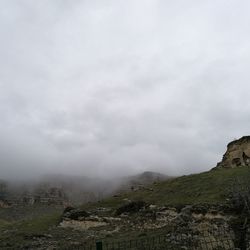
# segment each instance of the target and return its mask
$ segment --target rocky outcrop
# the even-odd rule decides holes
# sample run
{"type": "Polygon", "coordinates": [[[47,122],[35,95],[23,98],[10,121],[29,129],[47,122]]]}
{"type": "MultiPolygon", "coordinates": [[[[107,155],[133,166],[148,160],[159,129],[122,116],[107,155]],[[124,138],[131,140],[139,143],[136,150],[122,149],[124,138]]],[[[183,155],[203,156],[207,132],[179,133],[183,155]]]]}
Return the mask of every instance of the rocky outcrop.
{"type": "Polygon", "coordinates": [[[245,136],[237,140],[235,140],[231,142],[227,145],[227,150],[223,157],[222,161],[218,163],[215,169],[222,168],[232,168],[246,166],[250,166],[250,136],[245,136]]]}
{"type": "MultiPolygon", "coordinates": [[[[235,233],[231,226],[231,221],[235,219],[236,215],[231,213],[230,206],[202,204],[193,205],[189,205],[181,207],[161,207],[152,204],[148,206],[143,206],[143,209],[136,209],[136,213],[132,208],[132,213],[126,209],[123,213],[118,215],[113,213],[103,216],[98,212],[103,209],[93,210],[87,212],[81,209],[71,208],[65,209],[64,216],[59,228],[71,228],[84,234],[93,235],[96,237],[105,239],[110,237],[117,238],[129,230],[131,232],[140,232],[146,236],[150,235],[154,232],[161,232],[158,230],[164,230],[164,241],[174,249],[209,249],[213,250],[218,249],[235,249],[235,233]],[[72,219],[69,215],[77,212],[88,216],[81,216],[76,219],[72,219]]],[[[136,203],[131,202],[133,208],[136,203]]],[[[154,248],[157,249],[166,249],[164,248],[154,248]]]]}
{"type": "Polygon", "coordinates": [[[55,187],[50,187],[52,188],[49,188],[37,190],[30,192],[20,192],[17,190],[9,190],[7,191],[5,196],[1,195],[1,191],[0,194],[0,202],[4,202],[10,206],[24,206],[29,205],[31,206],[36,204],[37,205],[55,205],[60,206],[67,205],[68,203],[68,199],[63,189],[55,187]]]}

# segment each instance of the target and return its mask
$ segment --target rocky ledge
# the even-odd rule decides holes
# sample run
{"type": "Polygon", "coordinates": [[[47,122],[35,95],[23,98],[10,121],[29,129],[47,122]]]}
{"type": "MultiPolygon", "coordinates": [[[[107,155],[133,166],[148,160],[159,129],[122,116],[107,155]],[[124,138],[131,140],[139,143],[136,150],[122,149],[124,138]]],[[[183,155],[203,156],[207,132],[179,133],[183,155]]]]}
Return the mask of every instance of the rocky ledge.
{"type": "Polygon", "coordinates": [[[221,162],[217,163],[217,166],[213,169],[224,168],[233,168],[237,167],[248,166],[250,167],[250,136],[244,136],[241,138],[233,141],[228,144],[226,152],[223,156],[223,158],[221,162]]]}
{"type": "MultiPolygon", "coordinates": [[[[83,231],[90,234],[94,235],[99,238],[115,237],[129,230],[131,232],[147,232],[161,229],[167,234],[167,239],[179,244],[184,248],[180,249],[187,249],[184,243],[187,243],[189,238],[193,243],[195,239],[195,242],[200,245],[205,244],[204,239],[214,244],[213,249],[218,249],[223,246],[223,239],[227,239],[228,249],[232,249],[238,231],[234,229],[233,225],[238,216],[229,205],[213,205],[205,204],[189,205],[178,207],[172,207],[152,205],[141,202],[131,202],[108,214],[105,208],[99,208],[94,211],[86,211],[75,208],[66,209],[62,217],[62,221],[60,227],[83,231]],[[187,237],[187,242],[182,240],[187,237]]],[[[207,249],[205,246],[200,249],[207,249]]]]}

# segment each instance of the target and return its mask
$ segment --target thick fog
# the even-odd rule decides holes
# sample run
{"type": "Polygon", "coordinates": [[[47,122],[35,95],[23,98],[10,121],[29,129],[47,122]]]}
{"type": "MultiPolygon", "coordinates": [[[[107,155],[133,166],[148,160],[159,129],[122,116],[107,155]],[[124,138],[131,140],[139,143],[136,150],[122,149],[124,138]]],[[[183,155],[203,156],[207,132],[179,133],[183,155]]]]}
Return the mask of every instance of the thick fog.
{"type": "Polygon", "coordinates": [[[104,177],[135,174],[147,170],[157,171],[170,175],[184,174],[209,170],[220,160],[228,142],[243,135],[248,135],[250,130],[250,86],[249,82],[250,48],[250,1],[220,0],[216,1],[184,0],[106,0],[45,0],[41,1],[25,0],[0,0],[0,178],[19,178],[37,176],[43,174],[65,174],[104,177]]]}

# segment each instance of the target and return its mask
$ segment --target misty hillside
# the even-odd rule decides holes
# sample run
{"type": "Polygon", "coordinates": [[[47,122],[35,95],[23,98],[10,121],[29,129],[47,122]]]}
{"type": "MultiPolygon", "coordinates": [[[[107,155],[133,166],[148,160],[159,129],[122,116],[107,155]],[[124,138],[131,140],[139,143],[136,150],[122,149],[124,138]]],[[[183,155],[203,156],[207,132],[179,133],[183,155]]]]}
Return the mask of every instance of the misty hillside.
{"type": "Polygon", "coordinates": [[[163,174],[150,171],[146,171],[141,174],[139,174],[132,176],[125,177],[118,180],[121,184],[119,188],[120,190],[121,191],[142,189],[146,186],[152,184],[152,183],[162,181],[167,179],[174,178],[163,174]]]}
{"type": "MultiPolygon", "coordinates": [[[[246,165],[245,167],[214,170],[202,173],[183,176],[149,185],[145,189],[127,192],[111,198],[105,199],[98,204],[98,206],[116,208],[123,204],[125,200],[142,200],[150,204],[173,206],[180,205],[190,204],[209,203],[213,204],[226,202],[229,193],[235,184],[236,180],[240,180],[244,183],[248,183],[250,179],[250,170],[246,165]]],[[[91,206],[96,206],[96,204],[92,204],[91,206]]]]}
{"type": "MultiPolygon", "coordinates": [[[[244,184],[249,183],[250,175],[249,167],[243,166],[238,168],[218,169],[207,172],[185,176],[154,183],[141,189],[130,191],[95,203],[91,203],[75,208],[68,207],[63,213],[62,208],[50,206],[34,206],[0,209],[0,247],[10,246],[14,249],[23,249],[27,246],[34,247],[29,249],[47,249],[50,245],[58,249],[74,249],[75,245],[84,247],[87,242],[94,245],[96,241],[101,239],[105,242],[113,242],[118,240],[124,242],[134,238],[144,240],[153,235],[164,234],[169,231],[167,238],[171,236],[172,226],[178,226],[173,231],[177,234],[176,238],[180,244],[185,244],[186,238],[179,238],[192,234],[196,234],[196,240],[203,242],[204,238],[201,232],[205,229],[211,232],[217,228],[215,232],[217,241],[213,241],[216,246],[220,246],[224,239],[233,233],[230,230],[233,222],[241,227],[242,218],[235,219],[238,215],[232,208],[226,206],[231,189],[237,180],[244,184]],[[16,241],[11,241],[14,235],[16,241]],[[227,228],[227,232],[221,230],[227,228]],[[125,210],[125,213],[118,212],[125,210]]],[[[207,249],[207,244],[205,247],[195,248],[171,248],[176,249],[207,249]]],[[[232,245],[239,246],[237,242],[229,238],[232,245]]],[[[235,249],[233,248],[210,248],[214,249],[235,249]]],[[[136,246],[133,250],[139,250],[136,246]]],[[[141,175],[145,177],[146,173],[141,175]]]]}
{"type": "MultiPolygon", "coordinates": [[[[125,249],[138,250],[143,248],[138,247],[137,241],[147,242],[150,246],[149,237],[163,235],[162,247],[156,249],[166,249],[166,245],[172,245],[172,249],[202,250],[209,249],[213,250],[248,249],[241,247],[250,243],[250,238],[247,233],[249,228],[250,214],[249,208],[250,204],[250,191],[249,187],[250,173],[250,159],[248,151],[250,147],[250,139],[243,138],[229,144],[221,162],[210,171],[173,178],[154,172],[146,172],[136,175],[107,181],[82,177],[69,177],[60,175],[44,177],[32,187],[36,192],[40,191],[40,203],[36,203],[32,206],[11,206],[1,203],[0,216],[0,247],[10,246],[14,249],[41,249],[47,249],[52,246],[57,249],[85,249],[86,244],[91,245],[90,249],[95,249],[96,243],[101,241],[103,245],[111,244],[113,249],[120,249],[120,242],[126,243],[125,249]],[[95,190],[103,195],[111,186],[115,195],[94,201],[92,196],[92,202],[85,202],[80,206],[72,206],[68,204],[51,203],[51,201],[61,201],[64,197],[66,191],[72,195],[78,190],[78,195],[95,190]],[[137,242],[131,249],[131,241],[137,242]],[[15,242],[10,242],[13,236],[15,237],[15,242]],[[117,247],[113,247],[114,242],[118,242],[117,247]],[[45,205],[43,201],[50,201],[45,205]]],[[[6,185],[3,181],[1,185],[2,195],[6,190],[6,185]]]]}
{"type": "Polygon", "coordinates": [[[167,175],[150,171],[146,171],[141,174],[140,174],[133,176],[129,177],[132,184],[136,184],[136,183],[144,185],[150,184],[154,181],[162,181],[170,178],[172,177],[167,176],[167,175]]]}
{"type": "Polygon", "coordinates": [[[163,174],[152,172],[144,172],[144,173],[132,176],[107,179],[95,178],[91,178],[84,176],[49,175],[38,178],[34,180],[9,182],[5,181],[1,181],[0,192],[0,200],[8,200],[11,202],[26,199],[38,195],[43,197],[50,198],[50,202],[75,204],[82,204],[88,202],[98,201],[119,192],[123,192],[132,189],[142,188],[147,185],[169,178],[169,177],[163,174]]]}

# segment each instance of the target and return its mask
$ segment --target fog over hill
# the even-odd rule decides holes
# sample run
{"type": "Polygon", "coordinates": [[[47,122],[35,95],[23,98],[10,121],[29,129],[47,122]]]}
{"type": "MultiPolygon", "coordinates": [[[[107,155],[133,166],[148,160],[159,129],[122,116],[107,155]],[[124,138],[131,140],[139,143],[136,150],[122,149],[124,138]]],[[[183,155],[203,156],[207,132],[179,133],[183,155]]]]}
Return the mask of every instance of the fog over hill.
{"type": "Polygon", "coordinates": [[[24,179],[37,177],[46,174],[50,175],[59,174],[68,175],[113,178],[140,173],[151,170],[169,175],[177,175],[205,171],[216,165],[225,149],[225,144],[235,138],[249,134],[250,112],[249,92],[250,38],[249,28],[250,18],[249,12],[250,4],[248,0],[223,0],[217,1],[179,0],[173,1],[137,0],[51,1],[12,0],[0,2],[0,174],[0,178],[24,179]]]}
{"type": "Polygon", "coordinates": [[[32,197],[32,199],[38,196],[46,196],[46,198],[50,197],[52,203],[58,198],[56,193],[61,192],[60,196],[63,196],[64,201],[70,204],[82,204],[91,201],[98,201],[104,198],[121,192],[133,190],[144,187],[153,183],[172,178],[163,174],[148,171],[134,176],[128,176],[117,178],[103,179],[105,178],[92,178],[84,176],[49,175],[39,177],[35,179],[13,180],[0,180],[0,200],[8,201],[11,205],[13,199],[21,202],[26,199],[32,197]],[[51,192],[55,193],[51,197],[51,192]]]}

